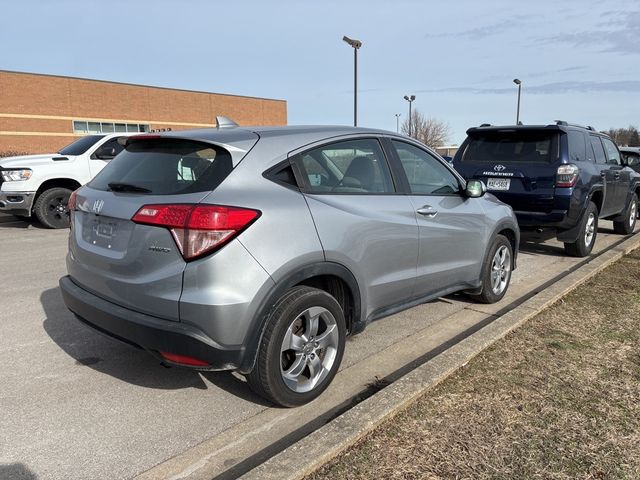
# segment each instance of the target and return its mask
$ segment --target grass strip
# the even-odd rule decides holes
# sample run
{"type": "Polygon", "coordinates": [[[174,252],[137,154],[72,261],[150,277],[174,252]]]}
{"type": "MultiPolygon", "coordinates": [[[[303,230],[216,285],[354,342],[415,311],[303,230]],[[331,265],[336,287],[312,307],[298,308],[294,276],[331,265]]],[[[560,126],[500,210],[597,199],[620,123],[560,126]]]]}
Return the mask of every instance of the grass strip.
{"type": "Polygon", "coordinates": [[[384,424],[308,478],[314,480],[339,478],[358,479],[386,478],[393,479],[433,478],[454,479],[511,479],[515,478],[550,479],[640,479],[640,251],[636,250],[614,264],[478,356],[466,366],[401,413],[384,424]]]}

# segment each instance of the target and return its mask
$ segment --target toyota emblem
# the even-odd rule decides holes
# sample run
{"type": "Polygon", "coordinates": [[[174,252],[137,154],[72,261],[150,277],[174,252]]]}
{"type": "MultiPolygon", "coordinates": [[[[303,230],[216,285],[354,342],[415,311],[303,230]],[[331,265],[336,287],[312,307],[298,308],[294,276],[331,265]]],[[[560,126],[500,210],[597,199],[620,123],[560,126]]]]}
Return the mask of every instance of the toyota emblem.
{"type": "Polygon", "coordinates": [[[503,165],[499,164],[495,166],[494,165],[494,170],[498,172],[500,172],[506,169],[507,168],[503,165]]]}

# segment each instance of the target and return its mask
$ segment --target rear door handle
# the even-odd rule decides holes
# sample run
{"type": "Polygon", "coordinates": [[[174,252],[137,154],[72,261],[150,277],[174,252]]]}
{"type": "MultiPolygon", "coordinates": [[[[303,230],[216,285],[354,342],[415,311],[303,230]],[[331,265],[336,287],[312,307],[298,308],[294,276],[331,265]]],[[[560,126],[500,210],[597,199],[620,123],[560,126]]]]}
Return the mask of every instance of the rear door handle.
{"type": "Polygon", "coordinates": [[[426,217],[435,217],[438,212],[438,211],[433,208],[433,207],[429,205],[426,205],[422,207],[418,209],[417,208],[417,213],[426,217]]]}

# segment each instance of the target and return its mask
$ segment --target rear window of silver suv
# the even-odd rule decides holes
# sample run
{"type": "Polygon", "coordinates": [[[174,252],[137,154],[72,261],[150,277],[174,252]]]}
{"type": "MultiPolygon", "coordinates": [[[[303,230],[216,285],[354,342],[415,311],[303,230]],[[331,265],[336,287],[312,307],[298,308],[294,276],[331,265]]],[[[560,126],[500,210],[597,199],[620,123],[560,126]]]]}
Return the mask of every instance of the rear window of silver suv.
{"type": "Polygon", "coordinates": [[[222,147],[199,142],[177,139],[146,139],[142,138],[127,145],[89,184],[91,188],[107,191],[119,189],[131,192],[158,195],[170,195],[212,191],[226,178],[233,168],[231,154],[222,147]]]}

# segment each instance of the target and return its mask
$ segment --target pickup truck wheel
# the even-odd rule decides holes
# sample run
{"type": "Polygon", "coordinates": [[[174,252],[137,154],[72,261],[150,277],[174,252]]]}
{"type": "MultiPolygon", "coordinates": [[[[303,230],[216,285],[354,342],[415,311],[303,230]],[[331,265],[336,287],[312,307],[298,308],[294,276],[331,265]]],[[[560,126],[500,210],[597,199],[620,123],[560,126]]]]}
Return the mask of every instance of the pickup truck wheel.
{"type": "Polygon", "coordinates": [[[598,211],[596,205],[592,202],[590,202],[580,221],[580,234],[577,240],[571,243],[564,243],[565,252],[570,256],[583,257],[589,255],[592,250],[596,240],[598,223],[598,211]]]}
{"type": "Polygon", "coordinates": [[[638,200],[637,195],[633,193],[625,210],[624,215],[625,219],[621,221],[613,221],[614,232],[620,234],[626,235],[631,234],[634,230],[636,222],[638,209],[638,200]]]}
{"type": "Polygon", "coordinates": [[[67,206],[72,191],[65,188],[57,187],[46,190],[40,194],[35,203],[34,208],[35,215],[42,225],[48,228],[54,229],[69,228],[69,212],[67,206]]]}
{"type": "Polygon", "coordinates": [[[260,343],[254,368],[247,376],[247,381],[254,391],[277,405],[287,407],[298,406],[309,402],[319,396],[332,381],[340,365],[345,347],[346,327],[342,309],[334,297],[321,290],[304,286],[299,286],[287,291],[276,304],[270,314],[260,343]]]}
{"type": "Polygon", "coordinates": [[[482,268],[481,278],[482,284],[482,289],[480,294],[470,295],[470,297],[479,302],[486,303],[493,303],[497,302],[503,298],[508,288],[512,272],[513,256],[513,250],[510,242],[504,235],[497,235],[492,243],[482,268]]]}

